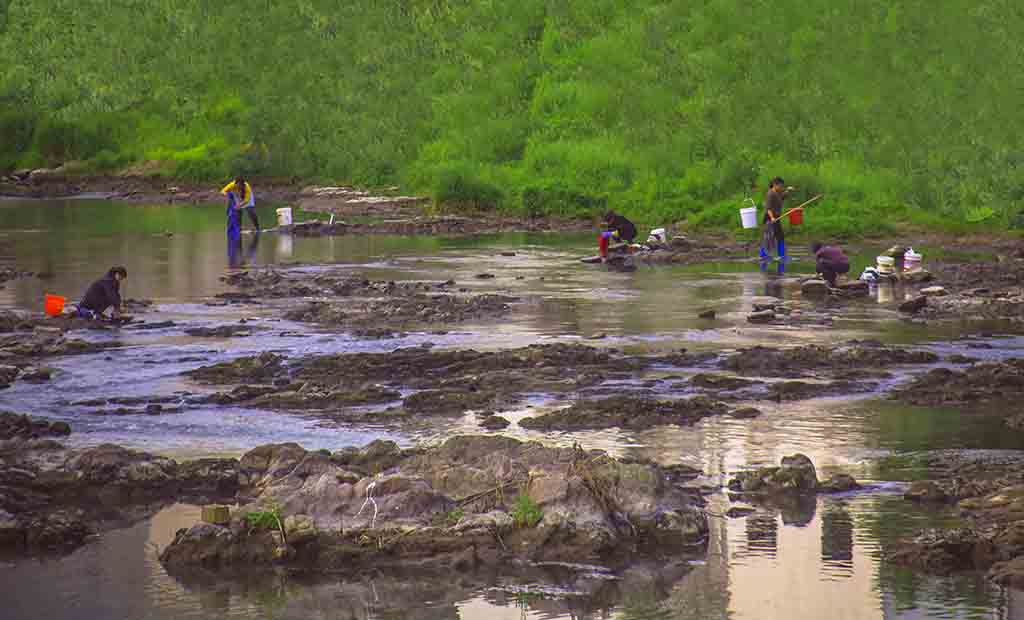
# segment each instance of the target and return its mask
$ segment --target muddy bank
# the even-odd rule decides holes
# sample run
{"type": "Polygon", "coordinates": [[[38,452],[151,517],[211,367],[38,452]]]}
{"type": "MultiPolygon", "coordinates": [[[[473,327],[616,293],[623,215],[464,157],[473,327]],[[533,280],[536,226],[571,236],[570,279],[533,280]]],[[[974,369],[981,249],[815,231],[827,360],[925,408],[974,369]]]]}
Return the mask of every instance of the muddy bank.
{"type": "Polygon", "coordinates": [[[302,300],[318,298],[286,312],[285,319],[347,329],[369,336],[387,337],[397,330],[417,327],[455,324],[471,321],[496,320],[509,314],[517,298],[495,294],[471,294],[451,280],[440,282],[412,282],[372,281],[345,271],[335,271],[313,275],[295,271],[271,269],[241,272],[224,277],[226,283],[237,288],[238,292],[220,294],[219,298],[231,302],[262,303],[268,300],[302,300]]]}
{"type": "Polygon", "coordinates": [[[281,565],[343,571],[383,568],[451,567],[461,570],[526,562],[620,563],[634,556],[657,557],[703,547],[708,529],[698,494],[681,486],[687,480],[654,464],[618,461],[599,451],[549,448],[504,437],[455,437],[436,447],[404,451],[385,441],[335,453],[309,452],[293,444],[260,447],[241,458],[239,498],[244,502],[225,525],[202,523],[180,531],[160,558],[171,573],[255,566],[281,565]]]}
{"type": "MultiPolygon", "coordinates": [[[[426,197],[402,195],[398,187],[389,187],[372,192],[346,186],[319,186],[307,184],[296,178],[257,177],[249,179],[261,204],[287,204],[298,210],[334,216],[331,220],[303,222],[297,221],[291,232],[300,236],[325,236],[350,234],[457,235],[509,232],[579,231],[594,229],[594,222],[587,220],[567,220],[550,217],[523,217],[483,212],[445,213],[426,197]]],[[[183,180],[147,175],[106,175],[84,176],[73,174],[63,168],[18,171],[0,179],[0,197],[42,199],[86,197],[146,204],[206,204],[224,202],[219,190],[223,183],[198,184],[183,180]]]]}
{"type": "Polygon", "coordinates": [[[899,457],[927,478],[913,483],[905,495],[908,500],[943,506],[953,507],[961,522],[956,527],[927,529],[900,541],[886,554],[891,561],[933,573],[942,574],[978,570],[985,571],[993,581],[1017,588],[1024,587],[1024,453],[1013,451],[938,451],[899,457]]]}
{"type": "Polygon", "coordinates": [[[180,464],[168,459],[111,445],[78,450],[69,449],[55,439],[71,434],[68,424],[35,419],[8,413],[0,413],[0,553],[17,554],[60,553],[71,551],[102,531],[126,525],[150,516],[168,503],[189,500],[197,503],[233,497],[237,484],[237,462],[232,459],[207,459],[180,464]]]}

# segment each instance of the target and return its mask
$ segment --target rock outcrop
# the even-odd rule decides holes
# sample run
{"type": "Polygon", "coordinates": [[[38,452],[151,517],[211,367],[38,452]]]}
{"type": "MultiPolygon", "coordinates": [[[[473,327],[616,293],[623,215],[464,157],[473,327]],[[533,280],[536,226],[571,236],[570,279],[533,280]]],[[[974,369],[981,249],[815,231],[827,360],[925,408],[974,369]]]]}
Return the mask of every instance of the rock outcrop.
{"type": "Polygon", "coordinates": [[[703,543],[708,529],[698,493],[683,488],[678,476],[653,464],[616,460],[599,451],[551,448],[501,437],[455,436],[438,447],[404,451],[386,441],[333,454],[307,451],[294,444],[263,446],[243,456],[239,468],[240,496],[246,502],[226,528],[203,523],[180,531],[160,558],[171,571],[279,564],[346,570],[374,567],[450,566],[458,568],[506,563],[512,560],[589,562],[618,561],[643,548],[659,554],[703,543]]]}

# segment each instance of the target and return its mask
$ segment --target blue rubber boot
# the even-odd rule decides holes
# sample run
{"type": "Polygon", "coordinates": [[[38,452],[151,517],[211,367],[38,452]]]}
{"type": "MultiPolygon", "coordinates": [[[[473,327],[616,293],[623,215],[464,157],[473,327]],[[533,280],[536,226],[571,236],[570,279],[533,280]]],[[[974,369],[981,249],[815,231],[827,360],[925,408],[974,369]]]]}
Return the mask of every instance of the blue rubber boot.
{"type": "Polygon", "coordinates": [[[767,261],[770,257],[765,248],[761,246],[760,251],[760,257],[762,261],[767,261]]]}
{"type": "Polygon", "coordinates": [[[778,256],[779,260],[786,260],[785,244],[785,240],[778,240],[777,245],[778,252],[778,256]]]}

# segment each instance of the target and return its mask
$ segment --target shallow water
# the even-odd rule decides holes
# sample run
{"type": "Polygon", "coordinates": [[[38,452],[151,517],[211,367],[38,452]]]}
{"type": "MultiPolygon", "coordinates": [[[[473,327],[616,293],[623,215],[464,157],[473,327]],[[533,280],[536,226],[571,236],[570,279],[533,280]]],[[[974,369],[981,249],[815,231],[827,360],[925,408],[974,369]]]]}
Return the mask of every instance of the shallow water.
{"type": "MultiPolygon", "coordinates": [[[[987,338],[988,349],[972,349],[956,325],[929,329],[902,322],[889,295],[851,303],[829,327],[766,327],[747,324],[744,317],[761,298],[800,298],[797,274],[807,269],[801,260],[760,271],[756,262],[734,261],[692,266],[642,266],[634,273],[613,272],[575,260],[592,252],[592,235],[495,235],[467,238],[371,236],[295,239],[271,233],[245,236],[240,256],[228,256],[221,206],[138,206],[95,201],[31,202],[0,201],[0,263],[46,275],[8,282],[0,292],[0,306],[39,310],[45,292],[74,297],[111,265],[124,264],[130,273],[126,297],[154,299],[156,310],[140,315],[148,322],[171,320],[177,325],[155,331],[90,332],[89,339],[116,339],[126,345],[102,354],[54,360],[54,382],[45,386],[20,384],[0,394],[0,407],[73,421],[77,446],[111,442],[176,456],[235,455],[261,443],[295,441],[309,448],[335,449],[387,436],[404,444],[440,441],[454,431],[481,432],[473,415],[423,429],[340,428],[293,415],[208,405],[161,416],[98,416],[74,402],[109,396],[176,396],[205,390],[180,376],[184,370],[265,350],[301,355],[357,351],[384,351],[428,342],[443,347],[502,348],[547,341],[569,341],[634,350],[719,349],[763,344],[836,343],[859,337],[931,347],[944,356],[957,352],[994,359],[1022,355],[1024,338],[987,338]],[[313,272],[329,262],[375,279],[454,280],[471,290],[508,292],[522,300],[501,325],[457,325],[444,335],[417,331],[395,339],[366,341],[279,320],[280,306],[227,307],[206,305],[210,297],[228,289],[219,279],[233,267],[300,262],[313,272]],[[202,339],[183,335],[184,326],[221,324],[246,318],[257,332],[248,338],[202,339]],[[703,309],[716,309],[717,320],[697,319],[703,309]]],[[[0,589],[12,618],[49,617],[201,618],[266,616],[288,618],[351,617],[393,617],[415,607],[420,617],[819,618],[1009,618],[1023,604],[1018,595],[972,578],[932,579],[893,569],[878,559],[889,539],[928,518],[897,497],[899,488],[885,484],[866,494],[820,500],[797,514],[760,513],[741,519],[714,518],[710,555],[685,573],[655,582],[632,575],[617,581],[593,575],[556,580],[564,589],[544,589],[538,581],[377,578],[373,580],[309,582],[297,578],[183,585],[162,572],[152,549],[169,543],[175,529],[195,521],[194,507],[173,507],[146,522],[108,535],[63,560],[21,562],[0,569],[0,589]]],[[[719,484],[738,469],[775,463],[786,454],[805,452],[824,473],[839,470],[870,478],[866,459],[895,452],[932,448],[1020,448],[1024,441],[991,418],[935,409],[914,409],[859,396],[759,406],[765,414],[756,420],[708,419],[692,428],[664,428],[641,432],[530,433],[513,425],[506,434],[549,442],[582,444],[702,468],[707,483],[719,484]]],[[[540,394],[516,411],[502,413],[511,420],[565,404],[540,394]]],[[[728,503],[716,496],[712,511],[725,512],[728,503]]],[[[259,214],[265,225],[273,220],[269,207],[259,214]]],[[[684,375],[693,369],[670,369],[661,374],[684,375]]]]}

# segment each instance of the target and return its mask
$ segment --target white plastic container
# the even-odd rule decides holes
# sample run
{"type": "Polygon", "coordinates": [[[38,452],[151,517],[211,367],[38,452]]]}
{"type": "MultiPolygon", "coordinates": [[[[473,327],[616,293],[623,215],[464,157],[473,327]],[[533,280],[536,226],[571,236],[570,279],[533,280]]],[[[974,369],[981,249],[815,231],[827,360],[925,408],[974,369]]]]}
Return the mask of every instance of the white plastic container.
{"type": "Polygon", "coordinates": [[[744,229],[752,229],[757,227],[757,207],[749,207],[747,208],[741,208],[740,212],[742,224],[744,229]]]}
{"type": "Polygon", "coordinates": [[[888,256],[877,256],[877,268],[880,274],[893,274],[895,270],[895,259],[888,256]]]}
{"type": "Polygon", "coordinates": [[[648,238],[648,243],[663,243],[667,240],[665,228],[656,228],[651,231],[648,238]]]}
{"type": "Polygon", "coordinates": [[[923,255],[915,252],[911,247],[904,254],[904,272],[910,272],[920,270],[923,257],[923,255]]]}
{"type": "Polygon", "coordinates": [[[293,222],[292,217],[292,208],[280,208],[276,210],[278,226],[281,227],[291,227],[293,222]]]}

